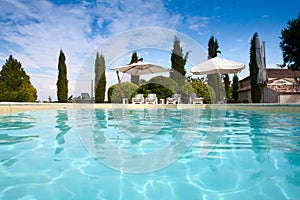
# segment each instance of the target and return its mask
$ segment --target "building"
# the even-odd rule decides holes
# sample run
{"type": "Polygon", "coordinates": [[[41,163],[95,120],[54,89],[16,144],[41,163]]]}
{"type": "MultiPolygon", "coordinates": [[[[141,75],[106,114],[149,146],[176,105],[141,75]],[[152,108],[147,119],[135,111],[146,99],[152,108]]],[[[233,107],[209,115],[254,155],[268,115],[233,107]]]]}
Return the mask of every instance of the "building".
{"type": "MultiPolygon", "coordinates": [[[[300,103],[300,71],[294,71],[287,69],[266,69],[268,78],[267,85],[264,86],[263,92],[263,96],[261,102],[264,103],[300,103]]],[[[247,100],[251,103],[251,84],[250,75],[240,81],[240,88],[238,91],[238,96],[239,100],[244,101],[242,100],[247,100]]]]}

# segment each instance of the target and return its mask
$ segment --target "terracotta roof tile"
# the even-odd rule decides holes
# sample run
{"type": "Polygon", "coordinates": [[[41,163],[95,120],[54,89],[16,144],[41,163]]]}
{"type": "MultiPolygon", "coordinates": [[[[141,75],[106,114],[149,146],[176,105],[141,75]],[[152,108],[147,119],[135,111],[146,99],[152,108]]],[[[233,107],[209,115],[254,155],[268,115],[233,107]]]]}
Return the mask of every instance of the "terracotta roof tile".
{"type": "MultiPolygon", "coordinates": [[[[300,71],[294,71],[287,69],[283,69],[280,68],[276,69],[267,69],[267,72],[268,78],[294,78],[296,75],[296,77],[300,77],[300,71]]],[[[243,82],[249,80],[250,80],[250,76],[248,76],[238,82],[243,82]]]]}
{"type": "Polygon", "coordinates": [[[239,90],[236,91],[238,92],[247,91],[251,90],[251,85],[244,87],[239,89],[239,90]]]}
{"type": "Polygon", "coordinates": [[[300,77],[300,71],[294,71],[287,69],[267,69],[268,78],[294,78],[296,75],[296,77],[300,77]]]}
{"type": "MultiPolygon", "coordinates": [[[[295,76],[298,77],[300,77],[300,71],[294,71],[287,69],[282,69],[278,68],[280,69],[267,69],[268,78],[271,79],[291,79],[293,80],[295,76]]],[[[238,90],[238,92],[247,91],[251,90],[251,86],[249,80],[250,82],[250,76],[248,76],[241,80],[240,79],[240,84],[244,86],[238,90]]]]}

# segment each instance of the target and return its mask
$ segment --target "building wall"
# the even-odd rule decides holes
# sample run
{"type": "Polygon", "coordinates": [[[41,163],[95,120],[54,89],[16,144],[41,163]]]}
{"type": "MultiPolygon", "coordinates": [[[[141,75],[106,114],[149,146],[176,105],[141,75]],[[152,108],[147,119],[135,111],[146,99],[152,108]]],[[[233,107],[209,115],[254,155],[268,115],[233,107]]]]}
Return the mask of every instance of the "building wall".
{"type": "Polygon", "coordinates": [[[247,87],[245,86],[251,85],[251,79],[249,78],[247,78],[241,81],[240,82],[240,88],[247,87]]]}
{"type": "Polygon", "coordinates": [[[300,103],[300,93],[281,93],[279,96],[279,102],[282,103],[300,103]]]}
{"type": "Polygon", "coordinates": [[[250,104],[252,102],[251,97],[251,91],[247,90],[248,91],[244,91],[238,92],[238,98],[241,102],[242,101],[246,99],[247,99],[250,104]]]}
{"type": "MultiPolygon", "coordinates": [[[[286,90],[278,90],[282,88],[278,87],[279,88],[268,87],[264,87],[263,94],[262,98],[261,103],[299,103],[300,105],[300,92],[295,92],[290,89],[290,90],[284,89],[286,90]],[[281,91],[287,91],[285,92],[279,92],[281,91]]],[[[238,99],[241,101],[247,99],[249,103],[252,103],[251,96],[251,90],[246,90],[242,91],[239,91],[238,94],[238,99]]]]}
{"type": "MultiPolygon", "coordinates": [[[[268,88],[264,89],[263,97],[261,102],[264,103],[300,103],[300,90],[298,85],[295,80],[295,77],[299,77],[297,78],[300,79],[300,71],[294,71],[287,69],[282,69],[276,68],[278,69],[267,69],[268,79],[268,88]]],[[[241,88],[238,92],[238,98],[242,101],[246,99],[251,103],[251,80],[250,75],[242,80],[240,80],[240,84],[241,88]]]]}
{"type": "Polygon", "coordinates": [[[278,95],[279,96],[277,92],[269,88],[264,87],[266,88],[264,88],[264,92],[263,94],[265,98],[264,97],[264,101],[261,102],[263,103],[279,103],[279,99],[278,95]]]}

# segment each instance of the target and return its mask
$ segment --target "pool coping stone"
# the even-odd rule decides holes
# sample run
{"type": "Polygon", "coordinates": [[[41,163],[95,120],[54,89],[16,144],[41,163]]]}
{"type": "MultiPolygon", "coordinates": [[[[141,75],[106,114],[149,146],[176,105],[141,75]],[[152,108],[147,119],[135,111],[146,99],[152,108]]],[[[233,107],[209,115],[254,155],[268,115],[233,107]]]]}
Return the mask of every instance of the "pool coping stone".
{"type": "Polygon", "coordinates": [[[158,108],[189,109],[197,109],[212,108],[216,109],[237,110],[255,110],[285,112],[300,112],[300,104],[239,104],[174,104],[153,104],[155,105],[149,104],[123,104],[97,103],[93,104],[85,103],[41,103],[19,102],[0,102],[0,112],[17,112],[33,110],[48,110],[71,109],[149,109],[158,108]]]}

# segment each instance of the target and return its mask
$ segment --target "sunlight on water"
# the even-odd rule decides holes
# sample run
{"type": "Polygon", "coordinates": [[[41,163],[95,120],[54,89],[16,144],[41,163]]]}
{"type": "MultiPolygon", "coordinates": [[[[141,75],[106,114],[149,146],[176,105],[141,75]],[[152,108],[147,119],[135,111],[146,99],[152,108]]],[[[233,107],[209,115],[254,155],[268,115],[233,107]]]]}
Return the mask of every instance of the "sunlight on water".
{"type": "Polygon", "coordinates": [[[180,110],[172,109],[139,109],[135,110],[117,109],[99,109],[93,110],[77,110],[31,111],[15,114],[0,114],[0,199],[242,199],[297,199],[300,192],[300,115],[297,111],[288,113],[238,110],[200,109],[193,110],[185,109],[180,110]]]}

